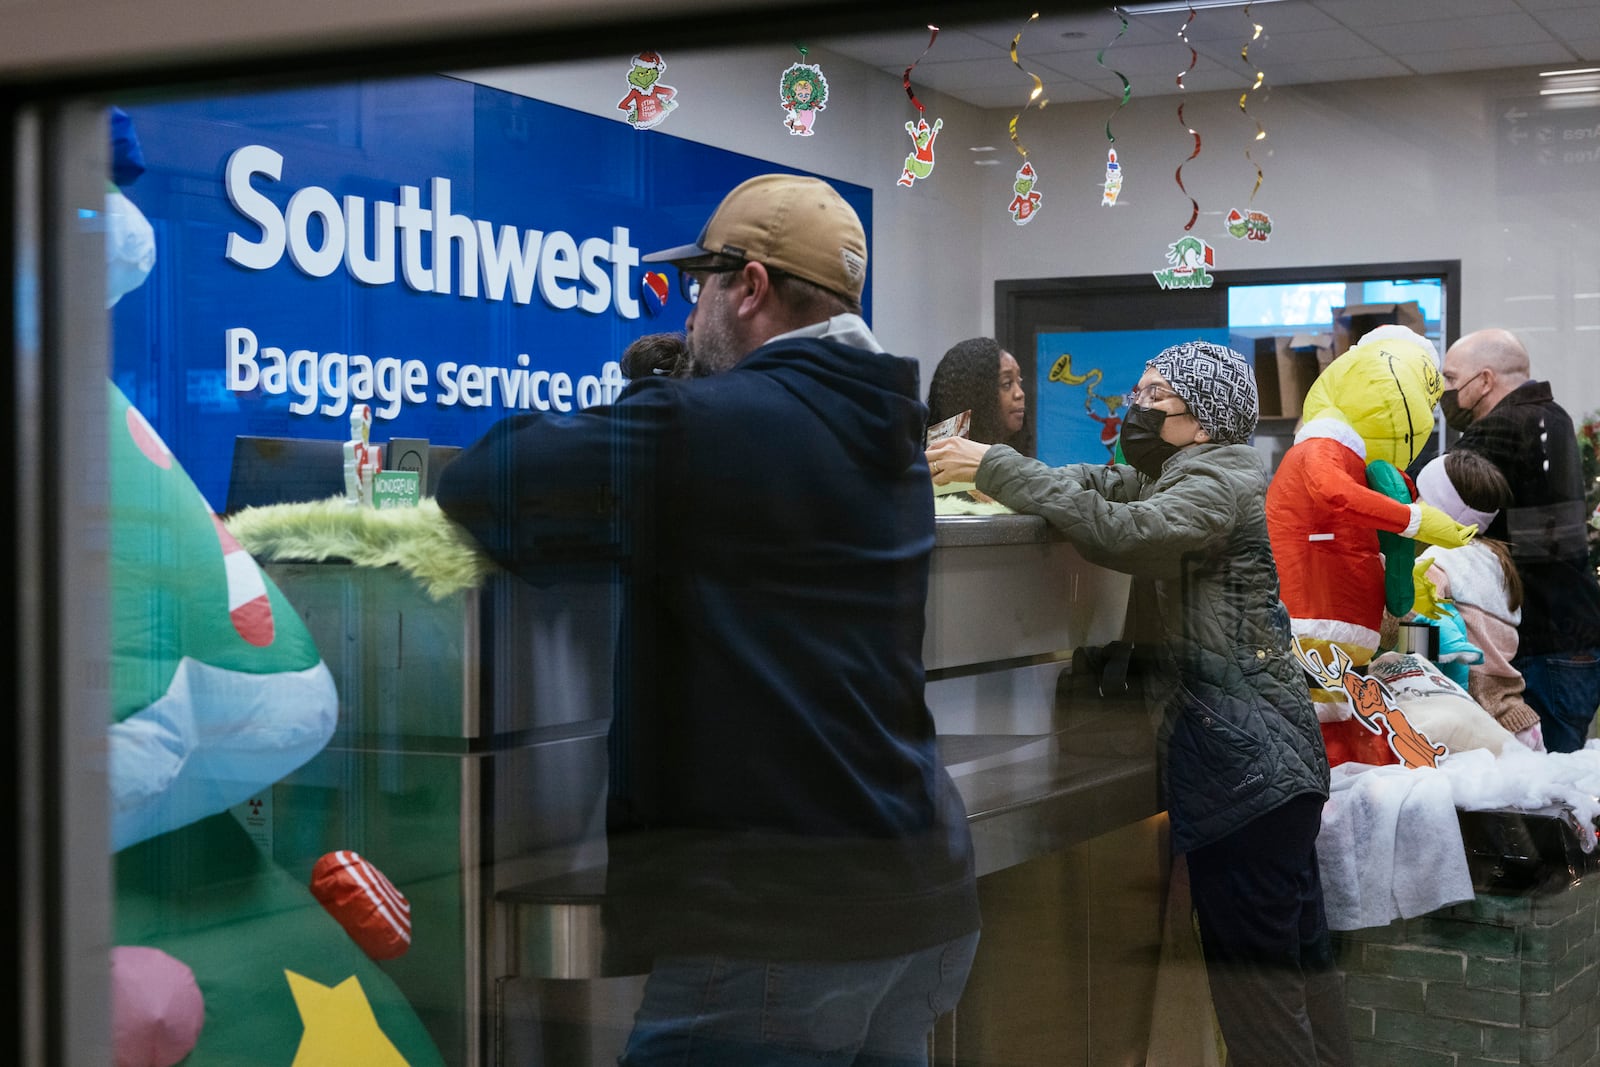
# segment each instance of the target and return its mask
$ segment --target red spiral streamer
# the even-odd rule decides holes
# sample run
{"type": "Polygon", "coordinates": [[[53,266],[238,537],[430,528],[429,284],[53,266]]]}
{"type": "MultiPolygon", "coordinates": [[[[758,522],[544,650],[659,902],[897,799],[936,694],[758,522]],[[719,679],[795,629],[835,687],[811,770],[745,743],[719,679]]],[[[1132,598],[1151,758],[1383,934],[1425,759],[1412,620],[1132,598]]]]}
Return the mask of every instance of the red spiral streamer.
{"type": "MultiPolygon", "coordinates": [[[[1198,217],[1198,203],[1188,192],[1183,182],[1182,171],[1185,164],[1197,157],[1201,153],[1202,141],[1200,134],[1188,125],[1184,117],[1185,102],[1180,102],[1177,109],[1177,119],[1194,138],[1194,147],[1192,153],[1175,169],[1175,179],[1180,191],[1190,200],[1192,212],[1190,218],[1183,228],[1186,232],[1192,229],[1198,217]]],[[[1197,62],[1197,53],[1187,37],[1187,30],[1195,16],[1195,10],[1191,3],[1188,7],[1188,16],[1177,34],[1189,48],[1190,60],[1188,67],[1178,73],[1176,81],[1180,93],[1186,91],[1184,76],[1193,70],[1197,62]]]]}
{"type": "MultiPolygon", "coordinates": [[[[1250,94],[1261,87],[1264,81],[1264,71],[1256,68],[1253,84],[1240,95],[1239,104],[1240,111],[1256,125],[1256,132],[1251,144],[1247,144],[1245,152],[1247,160],[1256,169],[1256,180],[1249,198],[1251,203],[1262,184],[1264,175],[1261,166],[1253,159],[1252,148],[1253,143],[1264,140],[1267,135],[1262,123],[1249,113],[1247,104],[1250,94]]],[[[1247,3],[1243,11],[1244,16],[1252,25],[1253,33],[1241,48],[1241,58],[1248,66],[1252,66],[1249,55],[1250,45],[1261,38],[1263,31],[1262,25],[1253,21],[1250,14],[1250,5],[1247,3]]]]}
{"type": "Polygon", "coordinates": [[[925,107],[915,95],[911,85],[911,72],[932,47],[939,33],[939,28],[929,23],[928,27],[931,32],[929,42],[917,59],[904,70],[902,81],[903,87],[911,103],[919,113],[925,113],[925,107]]]}

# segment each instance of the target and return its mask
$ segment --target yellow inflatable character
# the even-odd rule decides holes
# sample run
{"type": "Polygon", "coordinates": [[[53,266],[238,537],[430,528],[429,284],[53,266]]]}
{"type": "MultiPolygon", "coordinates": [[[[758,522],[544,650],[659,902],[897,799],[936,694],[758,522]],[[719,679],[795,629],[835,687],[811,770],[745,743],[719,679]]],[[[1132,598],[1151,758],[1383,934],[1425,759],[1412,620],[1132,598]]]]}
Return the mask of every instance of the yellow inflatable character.
{"type": "MultiPolygon", "coordinates": [[[[1303,425],[1282,461],[1267,493],[1267,520],[1284,603],[1289,612],[1297,644],[1327,665],[1338,648],[1357,667],[1366,666],[1377,648],[1385,601],[1385,565],[1378,532],[1454,548],[1467,543],[1477,528],[1462,526],[1438,509],[1415,501],[1414,487],[1399,472],[1411,464],[1434,429],[1434,410],[1444,390],[1436,348],[1425,338],[1398,324],[1373,330],[1321,372],[1306,396],[1303,425]],[[1403,500],[1372,486],[1383,480],[1404,486],[1403,500]]],[[[1398,762],[1385,737],[1360,724],[1343,692],[1312,688],[1331,765],[1351,760],[1376,764],[1398,762]]],[[[1405,558],[1402,573],[1409,575],[1413,560],[1405,558]]]]}

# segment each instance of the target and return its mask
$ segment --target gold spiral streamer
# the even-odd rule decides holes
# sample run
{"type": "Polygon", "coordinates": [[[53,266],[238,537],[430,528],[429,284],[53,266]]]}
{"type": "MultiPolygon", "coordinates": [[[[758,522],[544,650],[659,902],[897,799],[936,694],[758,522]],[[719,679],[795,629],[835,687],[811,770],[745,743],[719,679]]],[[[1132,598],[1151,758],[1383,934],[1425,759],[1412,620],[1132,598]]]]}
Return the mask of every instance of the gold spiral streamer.
{"type": "Polygon", "coordinates": [[[1047,104],[1049,100],[1042,98],[1043,88],[1042,80],[1036,75],[1022,67],[1019,60],[1018,47],[1023,33],[1039,16],[1039,12],[1033,12],[1013,38],[1010,47],[1010,58],[1016,68],[1033,81],[1033,87],[1025,104],[1008,122],[1010,140],[1025,160],[1028,154],[1018,137],[1017,130],[1021,113],[1037,102],[1037,107],[1042,110],[1047,104]]]}
{"type": "MultiPolygon", "coordinates": [[[[1252,142],[1247,144],[1245,152],[1246,158],[1256,170],[1256,180],[1248,201],[1252,202],[1263,181],[1263,170],[1253,157],[1252,149],[1253,143],[1264,140],[1267,135],[1262,123],[1249,113],[1247,105],[1249,95],[1261,87],[1264,81],[1264,71],[1256,69],[1253,84],[1240,95],[1239,104],[1240,111],[1256,125],[1256,132],[1252,142]]],[[[1251,22],[1253,33],[1241,48],[1241,58],[1248,66],[1252,66],[1249,55],[1250,45],[1262,37],[1263,29],[1261,24],[1253,21],[1250,14],[1250,6],[1248,2],[1243,10],[1245,19],[1251,22]]]]}
{"type": "MultiPolygon", "coordinates": [[[[1194,147],[1192,153],[1175,169],[1175,180],[1180,190],[1190,200],[1192,212],[1190,218],[1183,228],[1186,232],[1192,229],[1198,217],[1198,203],[1188,192],[1183,182],[1182,171],[1185,164],[1197,157],[1201,153],[1202,143],[1200,134],[1187,124],[1184,116],[1185,102],[1180,102],[1177,109],[1178,120],[1194,138],[1194,147]]],[[[1194,69],[1197,62],[1197,53],[1187,37],[1187,30],[1196,15],[1191,2],[1188,6],[1188,17],[1178,31],[1178,35],[1189,49],[1190,55],[1189,67],[1177,74],[1176,82],[1180,93],[1186,91],[1184,80],[1185,75],[1194,69]]]]}

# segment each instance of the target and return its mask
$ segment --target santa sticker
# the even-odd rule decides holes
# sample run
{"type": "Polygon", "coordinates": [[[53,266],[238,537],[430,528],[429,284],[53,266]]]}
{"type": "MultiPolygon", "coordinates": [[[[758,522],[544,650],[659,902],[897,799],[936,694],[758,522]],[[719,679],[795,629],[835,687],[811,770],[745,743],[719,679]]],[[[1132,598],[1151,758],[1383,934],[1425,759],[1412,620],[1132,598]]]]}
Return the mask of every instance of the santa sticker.
{"type": "Polygon", "coordinates": [[[629,92],[617,105],[618,110],[625,111],[628,123],[638,130],[649,129],[661,123],[678,105],[676,100],[677,90],[659,81],[666,64],[658,52],[646,51],[634,56],[627,78],[631,87],[629,92]]]}
{"type": "Polygon", "coordinates": [[[1037,176],[1031,162],[1025,161],[1016,173],[1013,189],[1015,194],[1007,208],[1017,226],[1026,225],[1038,211],[1042,198],[1036,188],[1037,176]]]}
{"type": "Polygon", "coordinates": [[[934,142],[942,126],[942,119],[936,118],[931,128],[924,117],[919,117],[914,124],[908,120],[903,127],[913,140],[913,152],[906,157],[903,166],[903,172],[896,184],[902,187],[911,187],[916,179],[928,179],[934,166],[934,142]]]}
{"type": "Polygon", "coordinates": [[[783,123],[792,136],[811,136],[817,113],[825,109],[828,93],[827,81],[818,65],[797,62],[789,66],[780,77],[780,102],[786,113],[783,123]]]}

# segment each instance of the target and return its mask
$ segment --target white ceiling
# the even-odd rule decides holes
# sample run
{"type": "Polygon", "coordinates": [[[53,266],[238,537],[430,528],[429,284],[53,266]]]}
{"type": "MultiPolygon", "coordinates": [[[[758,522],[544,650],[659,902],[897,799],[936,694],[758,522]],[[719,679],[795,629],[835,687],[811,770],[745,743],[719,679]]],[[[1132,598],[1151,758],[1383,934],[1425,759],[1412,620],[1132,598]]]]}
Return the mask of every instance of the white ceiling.
{"type": "Polygon", "coordinates": [[[1600,65],[1600,0],[1256,0],[1248,5],[1237,6],[1130,15],[1126,31],[1119,36],[1122,21],[1109,6],[1104,11],[943,27],[930,49],[927,25],[910,25],[903,31],[822,39],[810,43],[899,76],[913,63],[911,86],[934,89],[982,108],[1018,108],[1027,101],[1034,73],[1043,81],[1043,96],[1052,102],[1119,100],[1123,85],[1114,71],[1128,76],[1134,97],[1251,88],[1257,70],[1266,74],[1261,93],[1273,86],[1535,66],[1552,70],[1600,65]],[[1020,31],[1017,68],[1010,56],[1012,41],[1020,31]],[[1251,41],[1254,23],[1264,28],[1259,40],[1251,41]],[[1249,64],[1240,54],[1249,41],[1249,64]],[[1190,70],[1189,46],[1197,55],[1190,70]]]}

